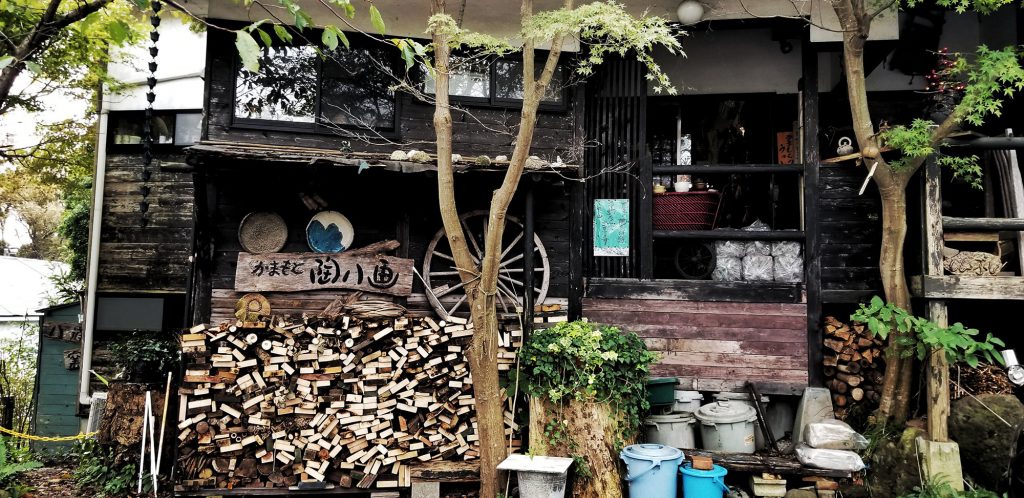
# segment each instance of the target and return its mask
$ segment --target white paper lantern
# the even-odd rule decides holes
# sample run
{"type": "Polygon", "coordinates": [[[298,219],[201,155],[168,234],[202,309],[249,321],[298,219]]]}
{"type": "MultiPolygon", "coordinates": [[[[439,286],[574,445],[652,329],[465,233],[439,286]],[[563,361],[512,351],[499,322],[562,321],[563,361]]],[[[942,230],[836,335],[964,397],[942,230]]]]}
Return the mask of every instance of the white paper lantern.
{"type": "Polygon", "coordinates": [[[704,14],[704,6],[699,2],[695,0],[685,0],[678,5],[677,12],[677,16],[680,22],[685,25],[690,25],[701,21],[704,14]]]}

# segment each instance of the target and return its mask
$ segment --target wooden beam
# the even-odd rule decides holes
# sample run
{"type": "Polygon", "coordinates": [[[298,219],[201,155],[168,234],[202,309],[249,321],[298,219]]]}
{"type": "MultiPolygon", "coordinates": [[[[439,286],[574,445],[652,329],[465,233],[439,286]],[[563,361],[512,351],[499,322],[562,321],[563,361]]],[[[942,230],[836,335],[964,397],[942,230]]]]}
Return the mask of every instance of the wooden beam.
{"type": "Polygon", "coordinates": [[[1024,218],[971,218],[949,217],[942,217],[943,228],[950,231],[1024,231],[1024,218]]]}
{"type": "Polygon", "coordinates": [[[726,302],[797,303],[801,301],[803,284],[798,283],[760,282],[722,282],[702,280],[687,280],[665,279],[642,280],[626,278],[592,278],[588,280],[587,298],[626,299],[651,299],[726,302]]]}
{"type": "Polygon", "coordinates": [[[535,305],[533,292],[534,284],[534,260],[532,256],[534,252],[535,221],[534,216],[534,197],[533,186],[528,184],[525,188],[524,213],[523,255],[531,255],[523,258],[523,283],[524,293],[523,302],[525,319],[523,324],[524,342],[528,339],[533,329],[534,305],[535,305]]]}
{"type": "Polygon", "coordinates": [[[800,174],[805,172],[803,164],[789,164],[783,165],[769,164],[695,164],[693,165],[668,165],[654,166],[653,171],[654,175],[675,174],[733,174],[756,173],[793,173],[800,174]]]}
{"type": "Polygon", "coordinates": [[[915,297],[922,297],[930,299],[978,299],[1001,300],[1024,300],[1024,277],[1014,276],[1001,277],[997,276],[986,277],[946,275],[944,276],[916,276],[911,278],[911,287],[915,297]]]}
{"type": "Polygon", "coordinates": [[[758,474],[764,472],[796,476],[812,476],[846,478],[852,477],[852,473],[845,471],[828,470],[805,467],[794,458],[779,457],[763,455],[735,453],[725,453],[694,449],[688,449],[684,451],[686,460],[690,461],[693,456],[703,456],[712,458],[714,463],[734,472],[746,472],[758,474]]]}
{"type": "Polygon", "coordinates": [[[807,232],[792,230],[752,231],[738,229],[719,229],[715,230],[654,230],[654,239],[699,239],[722,240],[791,240],[804,241],[807,232]]]}
{"type": "Polygon", "coordinates": [[[808,39],[803,40],[802,55],[802,152],[804,167],[804,197],[803,201],[804,213],[805,246],[804,257],[804,281],[806,285],[808,309],[807,321],[808,369],[809,386],[824,386],[824,375],[822,369],[822,347],[823,342],[821,322],[821,272],[819,224],[819,163],[820,157],[818,135],[819,102],[818,87],[818,53],[813,43],[808,39]]]}
{"type": "MultiPolygon", "coordinates": [[[[927,393],[928,397],[927,414],[927,425],[929,436],[932,441],[943,442],[949,441],[948,424],[948,418],[950,413],[949,366],[944,350],[940,348],[934,348],[928,358],[927,381],[927,393]]],[[[928,302],[928,318],[938,326],[943,327],[948,326],[948,315],[946,303],[940,300],[936,300],[928,302]]]]}

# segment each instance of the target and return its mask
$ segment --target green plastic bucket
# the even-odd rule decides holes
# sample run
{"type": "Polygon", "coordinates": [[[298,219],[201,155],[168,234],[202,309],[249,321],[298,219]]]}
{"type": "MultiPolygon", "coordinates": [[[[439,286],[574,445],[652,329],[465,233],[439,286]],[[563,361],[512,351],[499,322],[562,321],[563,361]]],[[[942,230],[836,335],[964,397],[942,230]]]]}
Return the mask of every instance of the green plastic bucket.
{"type": "Polygon", "coordinates": [[[673,405],[675,401],[674,389],[677,381],[676,377],[664,377],[662,378],[649,378],[647,382],[648,399],[651,406],[660,406],[673,405]]]}

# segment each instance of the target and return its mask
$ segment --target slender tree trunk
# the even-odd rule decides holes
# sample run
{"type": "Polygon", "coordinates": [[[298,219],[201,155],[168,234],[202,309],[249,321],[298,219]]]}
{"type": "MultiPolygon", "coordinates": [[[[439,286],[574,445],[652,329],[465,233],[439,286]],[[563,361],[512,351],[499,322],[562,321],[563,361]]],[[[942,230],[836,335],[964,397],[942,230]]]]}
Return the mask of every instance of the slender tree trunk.
{"type": "MultiPolygon", "coordinates": [[[[903,249],[907,230],[906,221],[906,184],[897,184],[880,190],[882,202],[882,245],[879,264],[884,292],[888,302],[907,310],[911,309],[910,295],[905,273],[903,249]]],[[[889,337],[890,347],[886,356],[886,367],[879,408],[879,414],[883,419],[901,426],[908,417],[910,402],[910,392],[913,362],[912,358],[901,358],[901,346],[896,343],[897,333],[893,330],[889,337]]]]}

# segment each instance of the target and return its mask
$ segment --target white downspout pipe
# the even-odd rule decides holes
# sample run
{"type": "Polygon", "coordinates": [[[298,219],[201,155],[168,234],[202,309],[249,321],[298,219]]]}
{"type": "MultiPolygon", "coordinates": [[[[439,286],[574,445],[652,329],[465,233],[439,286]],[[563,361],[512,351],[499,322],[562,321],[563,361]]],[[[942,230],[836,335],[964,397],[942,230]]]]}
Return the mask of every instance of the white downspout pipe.
{"type": "Polygon", "coordinates": [[[93,188],[93,198],[90,227],[87,278],[85,321],[82,339],[79,398],[79,404],[91,405],[90,385],[93,354],[93,346],[96,322],[97,298],[96,299],[98,280],[101,230],[103,215],[103,205],[105,185],[106,153],[108,126],[108,111],[102,107],[99,114],[96,154],[96,164],[93,188]]]}

